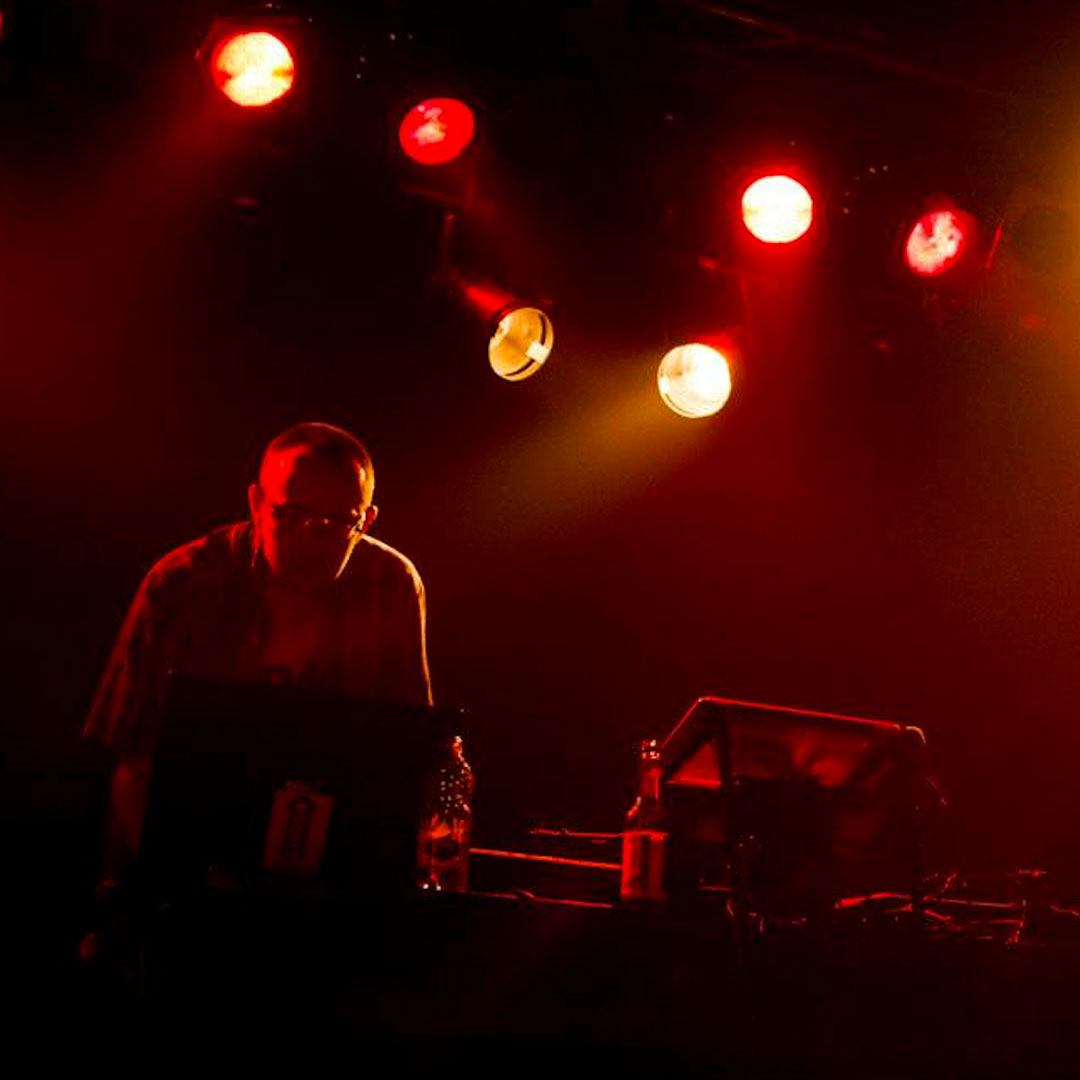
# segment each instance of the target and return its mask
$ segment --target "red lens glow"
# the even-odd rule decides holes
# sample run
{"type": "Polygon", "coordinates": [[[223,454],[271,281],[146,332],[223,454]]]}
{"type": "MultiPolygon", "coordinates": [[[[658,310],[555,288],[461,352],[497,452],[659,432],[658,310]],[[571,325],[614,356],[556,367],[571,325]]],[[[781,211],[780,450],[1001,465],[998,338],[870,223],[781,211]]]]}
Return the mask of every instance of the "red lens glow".
{"type": "Polygon", "coordinates": [[[942,209],[925,214],[912,228],[905,246],[905,261],[912,272],[921,276],[936,276],[946,271],[961,258],[966,244],[966,231],[960,216],[952,210],[942,209]]]}
{"type": "Polygon", "coordinates": [[[437,165],[447,163],[460,156],[472,140],[475,130],[475,118],[471,108],[460,100],[449,98],[437,98],[424,101],[409,110],[399,127],[399,141],[406,154],[415,161],[424,165],[437,165]]]}

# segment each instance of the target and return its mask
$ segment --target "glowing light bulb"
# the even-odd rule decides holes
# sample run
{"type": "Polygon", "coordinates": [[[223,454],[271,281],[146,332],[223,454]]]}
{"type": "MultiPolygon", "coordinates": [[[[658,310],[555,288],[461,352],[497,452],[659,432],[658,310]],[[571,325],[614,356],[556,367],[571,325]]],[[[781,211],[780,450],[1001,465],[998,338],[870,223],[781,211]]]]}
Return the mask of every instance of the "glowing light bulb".
{"type": "Polygon", "coordinates": [[[690,343],[673,348],[662,358],[657,376],[660,395],[665,404],[679,415],[691,418],[700,418],[715,414],[724,406],[730,396],[732,385],[730,366],[726,357],[716,349],[701,343],[690,343]]]}
{"type": "Polygon", "coordinates": [[[244,107],[261,107],[281,98],[292,89],[295,76],[295,67],[292,55],[286,44],[278,37],[266,31],[236,33],[224,39],[215,49],[210,66],[215,85],[233,102],[244,107]]]}
{"type": "Polygon", "coordinates": [[[760,178],[749,185],[743,193],[741,206],[743,222],[750,233],[763,242],[773,244],[791,243],[805,234],[811,226],[813,218],[813,200],[807,189],[792,177],[781,175],[773,175],[760,178]]]}

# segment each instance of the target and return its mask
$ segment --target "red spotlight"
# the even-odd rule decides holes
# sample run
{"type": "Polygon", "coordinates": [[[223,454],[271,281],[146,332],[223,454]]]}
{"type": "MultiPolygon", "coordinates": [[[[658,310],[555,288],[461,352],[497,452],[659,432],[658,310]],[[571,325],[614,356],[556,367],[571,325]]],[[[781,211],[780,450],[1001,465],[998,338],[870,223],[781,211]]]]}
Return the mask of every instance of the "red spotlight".
{"type": "Polygon", "coordinates": [[[905,245],[904,254],[907,266],[915,274],[928,277],[942,274],[961,259],[967,243],[968,228],[961,213],[950,209],[938,209],[924,214],[910,231],[905,245]]]}
{"type": "Polygon", "coordinates": [[[244,107],[258,107],[267,105],[285,96],[292,88],[295,76],[294,60],[289,48],[281,38],[266,31],[249,31],[232,34],[222,39],[214,50],[210,66],[215,85],[233,102],[244,107]]]}
{"type": "Polygon", "coordinates": [[[761,242],[773,244],[786,244],[797,240],[809,230],[813,219],[813,199],[804,185],[790,176],[782,175],[769,175],[753,181],[743,192],[741,203],[742,219],[749,232],[761,242]]]}
{"type": "Polygon", "coordinates": [[[471,142],[475,131],[475,119],[472,109],[461,101],[451,98],[434,98],[422,102],[410,109],[399,126],[399,141],[405,153],[413,160],[424,165],[437,165],[447,163],[458,157],[471,142]]]}

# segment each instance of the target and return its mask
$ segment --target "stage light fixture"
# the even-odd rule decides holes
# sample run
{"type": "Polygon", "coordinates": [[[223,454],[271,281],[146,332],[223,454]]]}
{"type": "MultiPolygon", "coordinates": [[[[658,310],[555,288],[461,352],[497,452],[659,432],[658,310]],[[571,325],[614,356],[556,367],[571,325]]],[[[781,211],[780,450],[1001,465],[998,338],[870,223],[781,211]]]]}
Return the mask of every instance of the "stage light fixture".
{"type": "Polygon", "coordinates": [[[950,208],[939,208],[924,214],[910,230],[904,249],[904,256],[907,267],[916,275],[930,277],[941,275],[958,263],[963,257],[973,224],[968,215],[950,208]]]}
{"type": "Polygon", "coordinates": [[[498,376],[508,381],[522,381],[538,372],[550,355],[553,347],[554,333],[552,321],[542,309],[521,304],[509,307],[499,314],[489,341],[488,352],[490,366],[498,376]]]}
{"type": "Polygon", "coordinates": [[[787,244],[799,239],[809,230],[813,221],[814,206],[812,197],[806,187],[791,176],[777,174],[760,177],[748,185],[742,194],[741,205],[742,219],[746,228],[756,239],[769,244],[787,244]]]}
{"type": "Polygon", "coordinates": [[[671,350],[661,360],[657,377],[660,396],[666,405],[681,417],[702,418],[719,412],[727,402],[732,389],[731,368],[728,358],[722,351],[700,342],[679,345],[671,350]]]}
{"type": "Polygon", "coordinates": [[[433,98],[421,102],[410,109],[400,123],[398,132],[400,145],[408,157],[420,164],[430,166],[445,164],[459,157],[471,143],[475,133],[475,117],[472,109],[462,101],[452,98],[433,98]]]}
{"type": "Polygon", "coordinates": [[[522,381],[536,374],[550,357],[554,342],[554,328],[552,320],[546,310],[517,297],[489,281],[466,276],[456,270],[446,272],[445,280],[467,309],[482,322],[488,334],[488,360],[492,369],[500,378],[512,382],[522,381]]]}
{"type": "Polygon", "coordinates": [[[263,107],[281,99],[292,90],[295,77],[295,63],[290,49],[283,39],[265,30],[247,30],[230,34],[219,41],[211,56],[210,69],[215,85],[232,102],[244,108],[263,107]]]}

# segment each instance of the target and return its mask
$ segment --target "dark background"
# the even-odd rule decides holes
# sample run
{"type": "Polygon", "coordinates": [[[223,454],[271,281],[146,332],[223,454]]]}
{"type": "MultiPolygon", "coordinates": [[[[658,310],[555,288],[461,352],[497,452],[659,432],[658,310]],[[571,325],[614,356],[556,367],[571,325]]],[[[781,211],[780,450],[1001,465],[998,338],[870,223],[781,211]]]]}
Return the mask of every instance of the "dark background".
{"type": "Polygon", "coordinates": [[[830,5],[762,4],[727,12],[698,3],[313,4],[303,36],[315,76],[272,116],[237,115],[212,98],[193,57],[214,12],[209,4],[33,3],[4,8],[3,98],[0,104],[0,542],[4,605],[3,818],[26,868],[68,861],[93,829],[93,776],[78,751],[78,729],[113,636],[141,576],[165,550],[245,513],[245,491],[267,439],[305,418],[343,423],[369,442],[378,467],[379,536],[412,556],[428,585],[430,655],[437,698],[470,709],[480,841],[512,844],[535,822],[615,830],[632,794],[634,740],[667,732],[696,696],[708,693],[914,723],[923,728],[954,813],[956,862],[972,871],[1044,863],[1071,889],[1080,884],[1074,773],[1079,747],[1074,631],[1080,600],[1080,375],[1070,258],[1037,275],[1010,256],[1010,222],[1022,184],[1067,207],[1077,178],[1080,86],[1071,68],[1080,22],[1050,5],[830,5]],[[440,202],[409,189],[419,183],[454,198],[472,184],[460,235],[462,259],[553,305],[556,351],[535,379],[506,385],[486,367],[485,334],[433,286],[440,202]],[[784,160],[801,164],[818,195],[819,223],[803,251],[756,254],[738,242],[732,199],[744,170],[784,160]],[[716,418],[688,422],[665,409],[654,386],[663,351],[711,325],[738,325],[745,345],[731,401],[716,418]],[[942,191],[978,215],[982,233],[973,270],[936,288],[903,279],[896,246],[923,199],[942,191]],[[419,95],[447,89],[475,103],[481,136],[466,162],[421,179],[394,150],[395,117],[419,95]],[[1004,230],[992,269],[984,269],[997,226],[1004,230]]]}

